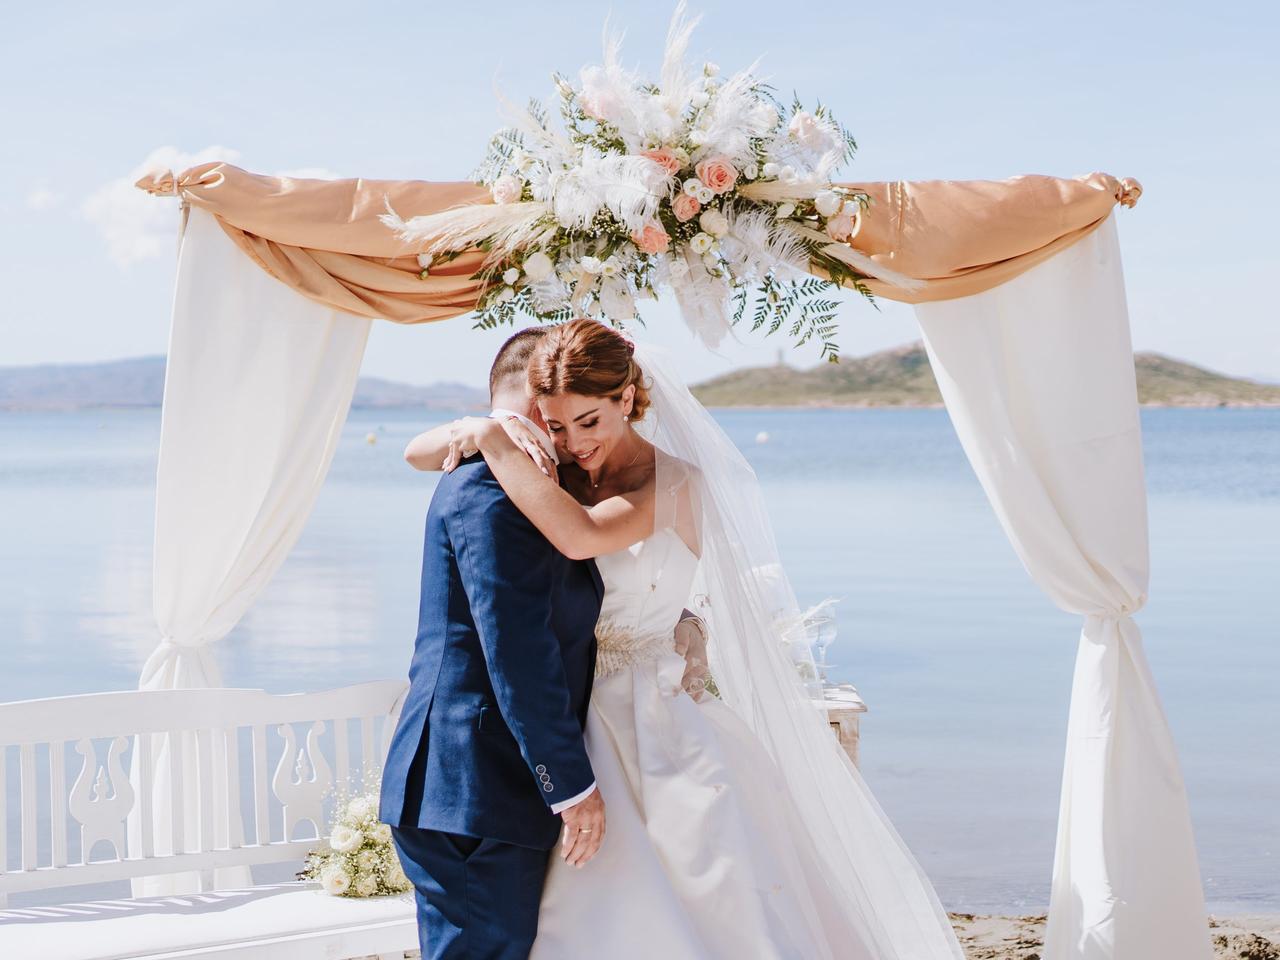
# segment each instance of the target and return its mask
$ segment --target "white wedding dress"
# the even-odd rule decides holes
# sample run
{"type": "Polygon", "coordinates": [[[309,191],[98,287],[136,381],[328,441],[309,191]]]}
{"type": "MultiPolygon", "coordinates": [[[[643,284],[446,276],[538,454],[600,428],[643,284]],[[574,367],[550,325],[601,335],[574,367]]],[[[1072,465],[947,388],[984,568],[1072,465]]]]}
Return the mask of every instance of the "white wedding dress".
{"type": "Polygon", "coordinates": [[[541,906],[538,934],[531,956],[537,960],[574,960],[578,958],[697,960],[704,958],[871,958],[834,896],[778,770],[752,732],[731,709],[709,694],[697,703],[680,687],[685,660],[674,652],[673,628],[690,599],[699,559],[669,525],[631,547],[596,559],[606,588],[597,632],[597,665],[586,730],[586,744],[606,810],[606,834],[598,854],[580,869],[553,855],[541,906]]]}

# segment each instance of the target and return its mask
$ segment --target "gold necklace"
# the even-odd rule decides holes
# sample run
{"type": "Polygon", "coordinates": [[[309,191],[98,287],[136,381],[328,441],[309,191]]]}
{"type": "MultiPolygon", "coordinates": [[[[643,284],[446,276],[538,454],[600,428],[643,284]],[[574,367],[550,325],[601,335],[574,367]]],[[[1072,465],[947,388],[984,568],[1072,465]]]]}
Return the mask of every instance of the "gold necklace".
{"type": "MultiPolygon", "coordinates": [[[[644,450],[644,446],[642,442],[636,454],[629,463],[622,468],[620,468],[618,472],[625,470],[635,463],[639,456],[644,450]]],[[[599,487],[599,481],[591,482],[592,489],[595,489],[599,487]]]]}

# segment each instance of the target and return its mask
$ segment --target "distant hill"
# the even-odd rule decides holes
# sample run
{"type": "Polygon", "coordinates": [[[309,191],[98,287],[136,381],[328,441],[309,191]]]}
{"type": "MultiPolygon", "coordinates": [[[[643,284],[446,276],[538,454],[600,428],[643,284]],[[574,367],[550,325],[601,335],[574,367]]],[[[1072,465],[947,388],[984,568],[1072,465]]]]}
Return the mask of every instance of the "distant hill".
{"type": "MultiPolygon", "coordinates": [[[[706,406],[939,406],[942,402],[922,344],[917,343],[861,357],[843,357],[838,365],[825,363],[811,369],[798,369],[782,364],[734,371],[692,388],[706,406]]],[[[165,365],[164,356],[148,356],[100,363],[0,367],[0,410],[71,410],[85,408],[159,407],[162,399],[165,365]]],[[[1154,353],[1136,354],[1138,394],[1142,404],[1180,406],[1280,406],[1280,386],[1233,378],[1154,353]]],[[[353,401],[353,408],[481,409],[487,402],[486,391],[455,382],[416,386],[370,377],[360,377],[353,401]]]]}
{"type": "MultiPolygon", "coordinates": [[[[0,367],[0,410],[71,410],[85,408],[157,407],[161,405],[166,362],[164,356],[157,355],[98,363],[0,367]]],[[[456,383],[440,383],[429,386],[414,386],[371,377],[360,377],[353,400],[354,408],[419,408],[449,410],[475,409],[487,405],[487,391],[456,383]]]]}
{"type": "MultiPolygon", "coordinates": [[[[783,364],[734,371],[694,387],[693,392],[706,406],[940,406],[942,401],[922,343],[917,343],[861,357],[842,357],[839,364],[825,363],[810,369],[796,369],[783,364]]],[[[1154,353],[1137,353],[1135,359],[1139,403],[1146,405],[1189,406],[1280,406],[1280,386],[1233,378],[1154,353]]]]}

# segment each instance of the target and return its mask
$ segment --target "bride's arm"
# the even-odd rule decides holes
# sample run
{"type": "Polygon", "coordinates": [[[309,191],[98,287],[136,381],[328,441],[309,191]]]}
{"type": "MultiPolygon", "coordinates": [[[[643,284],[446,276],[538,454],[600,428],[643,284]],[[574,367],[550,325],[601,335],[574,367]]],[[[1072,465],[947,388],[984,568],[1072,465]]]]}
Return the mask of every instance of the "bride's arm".
{"type": "Polygon", "coordinates": [[[654,523],[654,505],[652,489],[611,497],[590,507],[584,507],[539,468],[515,443],[497,421],[477,425],[474,441],[503,489],[518,508],[561,553],[573,559],[587,559],[619,550],[652,535],[654,523]]]}
{"type": "Polygon", "coordinates": [[[404,451],[404,459],[416,469],[424,471],[440,471],[449,449],[450,441],[457,420],[440,425],[417,435],[409,442],[404,451]]]}

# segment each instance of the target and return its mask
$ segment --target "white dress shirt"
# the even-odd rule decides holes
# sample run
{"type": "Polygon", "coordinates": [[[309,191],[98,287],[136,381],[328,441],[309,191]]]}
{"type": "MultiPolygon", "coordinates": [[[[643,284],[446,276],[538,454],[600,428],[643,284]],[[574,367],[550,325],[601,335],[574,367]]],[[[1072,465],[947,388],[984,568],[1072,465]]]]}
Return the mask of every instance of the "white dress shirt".
{"type": "MultiPolygon", "coordinates": [[[[553,461],[557,464],[561,463],[554,443],[544,430],[526,416],[514,411],[504,408],[495,408],[491,411],[490,416],[496,418],[516,417],[535,435],[553,461]]],[[[558,814],[587,798],[597,788],[594,781],[590,786],[576,796],[551,805],[550,809],[553,814],[558,814]]]]}

